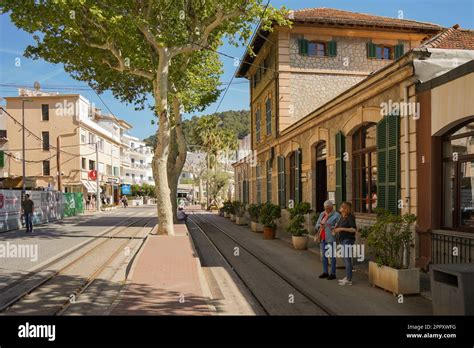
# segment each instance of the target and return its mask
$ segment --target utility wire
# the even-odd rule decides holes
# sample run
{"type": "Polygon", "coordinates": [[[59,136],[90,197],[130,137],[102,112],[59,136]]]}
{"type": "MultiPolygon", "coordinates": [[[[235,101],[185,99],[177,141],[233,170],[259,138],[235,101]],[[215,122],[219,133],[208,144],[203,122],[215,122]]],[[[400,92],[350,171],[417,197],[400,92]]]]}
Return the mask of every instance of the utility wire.
{"type": "MultiPolygon", "coordinates": [[[[257,25],[255,29],[255,31],[250,40],[250,42],[251,42],[257,33],[259,29],[266,11],[269,5],[271,0],[268,0],[268,1],[264,9],[257,25]]],[[[215,113],[217,113],[229,89],[230,85],[229,83],[226,88],[219,102],[215,111],[215,113]]],[[[236,68],[230,82],[232,82],[236,75],[239,68],[240,67],[236,67],[236,68]]]]}
{"type": "MultiPolygon", "coordinates": [[[[28,133],[28,134],[34,137],[38,140],[44,145],[44,143],[43,139],[35,134],[30,130],[27,128],[20,122],[8,112],[1,106],[0,105],[0,110],[6,113],[15,123],[16,124],[20,124],[24,130],[25,129],[28,133]]],[[[60,149],[58,150],[66,154],[74,156],[75,154],[70,153],[66,151],[60,149]]],[[[50,144],[49,143],[49,147],[53,149],[57,149],[58,148],[54,146],[50,144]]]]}

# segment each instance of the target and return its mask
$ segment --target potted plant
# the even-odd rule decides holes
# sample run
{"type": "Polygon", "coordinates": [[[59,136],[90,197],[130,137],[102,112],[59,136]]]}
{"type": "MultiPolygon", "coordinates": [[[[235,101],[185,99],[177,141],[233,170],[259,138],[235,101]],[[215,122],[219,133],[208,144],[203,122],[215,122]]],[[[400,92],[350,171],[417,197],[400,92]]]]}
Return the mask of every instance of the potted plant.
{"type": "Polygon", "coordinates": [[[235,222],[236,218],[235,209],[235,205],[236,201],[235,201],[231,203],[229,207],[230,220],[235,222]]]}
{"type": "Polygon", "coordinates": [[[276,234],[276,230],[277,224],[276,226],[275,220],[281,217],[281,209],[279,205],[272,204],[267,202],[267,203],[263,204],[260,211],[259,220],[263,225],[263,235],[264,239],[274,239],[276,234]]]}
{"type": "Polygon", "coordinates": [[[416,220],[416,216],[412,214],[396,215],[384,210],[377,210],[377,220],[375,224],[361,230],[361,237],[366,238],[369,249],[371,254],[374,258],[375,262],[369,260],[369,283],[374,286],[377,286],[390,291],[394,294],[416,294],[420,292],[420,276],[418,268],[409,268],[409,251],[413,241],[413,237],[411,228],[416,220]]]}
{"type": "Polygon", "coordinates": [[[235,201],[234,203],[235,221],[237,225],[246,225],[247,223],[245,216],[245,204],[239,201],[235,201]]]}
{"type": "Polygon", "coordinates": [[[259,217],[262,206],[262,204],[250,204],[248,208],[248,210],[251,220],[251,230],[254,232],[263,232],[263,226],[259,221],[259,217]]]}
{"type": "Polygon", "coordinates": [[[222,208],[224,213],[224,217],[226,218],[230,218],[231,209],[232,203],[231,201],[227,201],[223,203],[223,208],[222,208]]]}
{"type": "Polygon", "coordinates": [[[302,202],[295,204],[293,208],[289,208],[290,218],[289,225],[286,230],[292,234],[292,240],[294,248],[298,250],[303,250],[307,249],[308,241],[308,230],[304,228],[305,218],[305,214],[308,214],[311,210],[310,204],[306,202],[302,202]]]}
{"type": "Polygon", "coordinates": [[[224,216],[224,209],[222,206],[220,209],[219,207],[218,215],[222,217],[224,216]]]}

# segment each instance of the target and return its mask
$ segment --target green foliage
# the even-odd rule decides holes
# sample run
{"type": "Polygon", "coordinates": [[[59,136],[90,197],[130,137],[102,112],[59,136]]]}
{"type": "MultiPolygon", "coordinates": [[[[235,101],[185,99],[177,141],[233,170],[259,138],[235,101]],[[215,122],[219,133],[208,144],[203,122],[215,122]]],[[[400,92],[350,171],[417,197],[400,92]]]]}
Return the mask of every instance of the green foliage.
{"type": "MultiPolygon", "coordinates": [[[[195,131],[201,117],[208,116],[219,119],[217,123],[221,128],[231,132],[234,139],[241,138],[248,134],[250,130],[250,114],[248,110],[243,110],[237,111],[231,110],[203,116],[194,116],[191,118],[182,121],[183,130],[185,135],[187,144],[191,146],[197,145],[201,145],[202,143],[200,136],[195,131]]],[[[152,135],[142,140],[152,147],[156,144],[156,135],[152,135]]],[[[230,145],[235,146],[235,143],[230,145]]]]}
{"type": "Polygon", "coordinates": [[[231,201],[225,201],[222,208],[223,212],[231,214],[233,210],[233,206],[231,201]]]}
{"type": "Polygon", "coordinates": [[[412,214],[397,215],[382,209],[377,209],[377,221],[374,225],[361,229],[360,233],[362,237],[367,239],[367,243],[374,258],[378,264],[397,269],[402,269],[404,264],[403,260],[404,250],[408,251],[411,245],[413,238],[411,227],[416,222],[416,216],[412,214]]]}
{"type": "Polygon", "coordinates": [[[254,222],[258,222],[261,209],[262,209],[262,204],[250,204],[248,207],[248,211],[252,221],[254,222]]]}
{"type": "Polygon", "coordinates": [[[207,173],[202,177],[207,181],[208,179],[209,196],[213,199],[217,200],[217,197],[222,196],[225,190],[228,186],[231,175],[230,173],[219,171],[212,171],[214,172],[207,173]]]}
{"type": "Polygon", "coordinates": [[[296,204],[293,208],[289,208],[288,210],[290,214],[290,221],[286,231],[290,232],[294,236],[300,236],[308,234],[308,231],[304,227],[305,218],[305,214],[311,213],[311,208],[310,203],[306,202],[301,202],[296,204]]]}
{"type": "Polygon", "coordinates": [[[281,209],[279,205],[276,205],[268,202],[263,204],[261,209],[260,212],[260,218],[259,216],[260,221],[264,226],[265,227],[275,229],[276,225],[275,220],[281,217],[281,209]]]}
{"type": "Polygon", "coordinates": [[[155,186],[143,183],[142,185],[136,184],[131,185],[131,196],[137,197],[138,196],[150,197],[155,198],[156,196],[155,186]]]}
{"type": "Polygon", "coordinates": [[[232,202],[233,207],[233,211],[235,215],[239,217],[243,217],[245,213],[245,204],[239,201],[236,201],[232,202]]]}

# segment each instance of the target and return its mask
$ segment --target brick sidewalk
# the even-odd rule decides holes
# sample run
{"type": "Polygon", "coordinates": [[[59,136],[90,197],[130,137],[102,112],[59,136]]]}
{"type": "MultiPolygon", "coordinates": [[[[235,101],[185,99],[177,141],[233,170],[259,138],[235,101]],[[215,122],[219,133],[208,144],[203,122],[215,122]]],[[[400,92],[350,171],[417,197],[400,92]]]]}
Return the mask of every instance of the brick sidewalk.
{"type": "Polygon", "coordinates": [[[199,274],[200,263],[191,243],[190,237],[186,233],[186,225],[175,225],[176,236],[150,235],[135,259],[125,287],[122,292],[118,301],[111,313],[113,315],[212,315],[211,309],[206,302],[199,274]]]}

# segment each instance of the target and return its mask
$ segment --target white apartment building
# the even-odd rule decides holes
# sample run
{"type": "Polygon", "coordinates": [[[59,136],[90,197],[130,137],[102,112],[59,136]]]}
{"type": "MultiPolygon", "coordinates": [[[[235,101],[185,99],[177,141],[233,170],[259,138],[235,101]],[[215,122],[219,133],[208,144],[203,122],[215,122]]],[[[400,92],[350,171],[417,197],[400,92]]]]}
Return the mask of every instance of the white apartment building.
{"type": "Polygon", "coordinates": [[[121,177],[124,184],[144,184],[155,185],[152,172],[152,166],[151,166],[153,155],[153,149],[138,138],[124,132],[121,137],[122,146],[121,149],[121,160],[122,164],[121,177]]]}
{"type": "Polygon", "coordinates": [[[23,183],[22,168],[22,115],[24,110],[26,135],[25,140],[25,156],[26,166],[25,181],[27,188],[57,189],[67,192],[82,192],[84,196],[97,194],[96,180],[90,176],[95,169],[98,174],[101,195],[106,196],[111,203],[118,203],[121,192],[121,185],[125,183],[147,183],[154,184],[151,171],[152,150],[142,142],[127,133],[133,126],[113,115],[104,114],[80,94],[63,94],[24,89],[19,89],[19,96],[5,98],[7,113],[0,114],[0,128],[1,148],[5,153],[3,166],[0,170],[0,188],[21,188],[23,183]]]}

